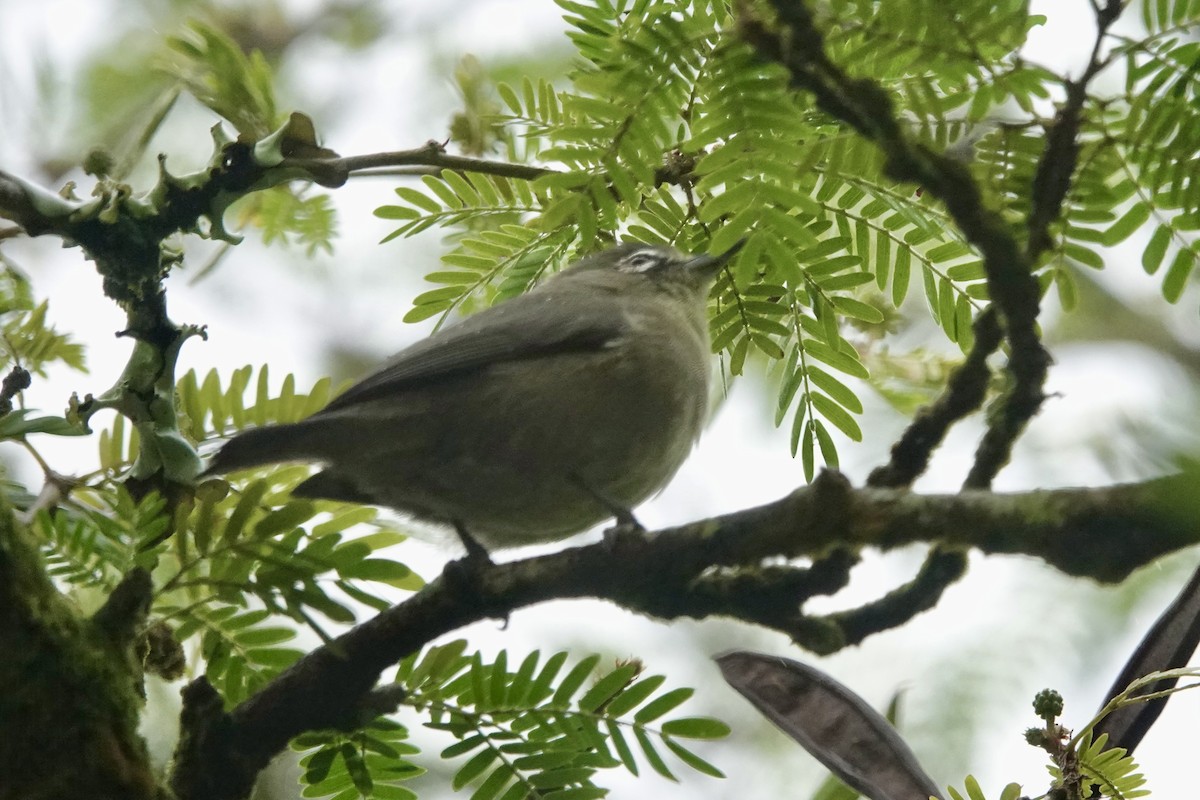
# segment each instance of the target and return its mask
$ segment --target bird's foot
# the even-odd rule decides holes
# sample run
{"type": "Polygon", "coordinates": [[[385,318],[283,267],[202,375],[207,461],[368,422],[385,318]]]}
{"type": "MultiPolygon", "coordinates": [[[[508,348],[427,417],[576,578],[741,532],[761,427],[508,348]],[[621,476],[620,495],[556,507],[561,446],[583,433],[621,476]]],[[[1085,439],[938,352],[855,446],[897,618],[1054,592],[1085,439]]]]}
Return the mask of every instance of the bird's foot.
{"type": "Polygon", "coordinates": [[[647,529],[640,523],[629,509],[613,505],[609,508],[613,513],[616,524],[604,530],[603,535],[603,543],[610,552],[615,553],[627,546],[640,542],[647,529]]]}
{"type": "Polygon", "coordinates": [[[479,573],[494,565],[486,549],[473,537],[462,523],[454,522],[456,532],[466,551],[464,556],[447,562],[442,573],[448,586],[458,593],[467,596],[478,598],[479,573]]]}
{"type": "Polygon", "coordinates": [[[578,475],[573,475],[572,480],[608,511],[617,524],[605,532],[606,540],[610,532],[624,530],[634,531],[640,533],[645,532],[645,528],[636,518],[630,508],[614,500],[603,493],[590,486],[578,475]]]}
{"type": "Polygon", "coordinates": [[[463,523],[455,521],[454,528],[466,552],[465,556],[457,561],[478,567],[494,565],[485,547],[472,535],[463,523]]]}
{"type": "Polygon", "coordinates": [[[454,527],[467,552],[463,557],[447,562],[443,570],[443,579],[450,590],[470,603],[486,609],[488,616],[501,620],[502,629],[507,628],[510,613],[507,609],[500,611],[490,609],[491,604],[481,586],[481,574],[495,565],[487,551],[469,532],[461,522],[455,522],[454,527]]]}

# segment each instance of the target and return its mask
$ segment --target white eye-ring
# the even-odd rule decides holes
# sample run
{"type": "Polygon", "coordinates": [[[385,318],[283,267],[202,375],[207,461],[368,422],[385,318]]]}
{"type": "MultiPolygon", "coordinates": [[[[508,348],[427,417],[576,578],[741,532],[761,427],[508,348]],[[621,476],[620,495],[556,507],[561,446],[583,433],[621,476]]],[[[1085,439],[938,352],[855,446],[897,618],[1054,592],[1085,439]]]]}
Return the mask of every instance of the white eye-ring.
{"type": "Polygon", "coordinates": [[[627,259],[626,264],[629,271],[638,272],[645,272],[659,265],[663,262],[662,256],[658,253],[647,251],[642,251],[632,255],[627,259]]]}

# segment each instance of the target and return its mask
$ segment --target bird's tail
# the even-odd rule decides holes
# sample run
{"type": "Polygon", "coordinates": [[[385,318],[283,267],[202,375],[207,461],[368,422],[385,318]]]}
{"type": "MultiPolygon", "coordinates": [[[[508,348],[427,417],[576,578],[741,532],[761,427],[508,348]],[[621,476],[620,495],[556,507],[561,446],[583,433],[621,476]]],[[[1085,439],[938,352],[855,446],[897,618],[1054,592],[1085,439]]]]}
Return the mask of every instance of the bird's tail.
{"type": "Polygon", "coordinates": [[[203,475],[222,474],[241,469],[268,464],[291,461],[320,460],[320,451],[318,447],[320,439],[319,426],[311,421],[251,429],[238,434],[223,445],[213,457],[203,475]]]}

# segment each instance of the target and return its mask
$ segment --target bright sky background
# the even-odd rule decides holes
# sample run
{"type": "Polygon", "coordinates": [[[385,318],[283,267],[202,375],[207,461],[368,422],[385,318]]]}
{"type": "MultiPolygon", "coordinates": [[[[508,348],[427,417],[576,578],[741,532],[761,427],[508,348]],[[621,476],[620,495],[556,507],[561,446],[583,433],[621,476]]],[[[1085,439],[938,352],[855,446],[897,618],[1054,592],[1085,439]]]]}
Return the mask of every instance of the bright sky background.
{"type": "MultiPolygon", "coordinates": [[[[1112,604],[1115,592],[1065,578],[1026,559],[974,558],[969,578],[950,590],[934,612],[818,664],[881,708],[896,690],[905,691],[905,733],[938,782],[960,786],[966,769],[977,775],[990,798],[1005,780],[1020,780],[1032,795],[1046,787],[1040,754],[1022,743],[1021,731],[1035,722],[1029,705],[1035,692],[1050,685],[1065,693],[1068,724],[1085,722],[1138,638],[1183,581],[1193,555],[1138,574],[1155,588],[1125,619],[1111,611],[1112,631],[1093,631],[1075,609],[1085,603],[1112,604]],[[950,741],[939,727],[942,715],[955,711],[983,718],[974,756],[960,761],[971,742],[950,741]]],[[[199,371],[270,362],[276,380],[293,371],[302,387],[326,373],[325,354],[345,343],[383,356],[424,335],[433,322],[409,326],[400,320],[441,251],[437,233],[379,245],[390,225],[371,216],[373,208],[393,201],[393,179],[359,179],[334,194],[343,228],[333,257],[319,259],[319,270],[339,276],[331,284],[288,249],[264,249],[250,237],[213,276],[195,287],[179,274],[168,282],[169,307],[175,321],[209,324],[210,339],[187,344],[180,367],[199,371]]],[[[547,0],[464,0],[436,3],[394,2],[395,28],[386,45],[349,58],[331,45],[308,46],[303,62],[292,63],[291,101],[313,116],[326,143],[343,154],[402,149],[443,137],[456,101],[449,76],[457,56],[468,51],[487,61],[564,45],[559,11],[547,0]]],[[[721,682],[710,655],[745,646],[813,662],[781,637],[722,622],[659,624],[592,602],[559,602],[516,613],[505,630],[489,622],[463,632],[477,647],[523,653],[532,647],[643,656],[650,671],[700,689],[691,711],[717,714],[735,726],[733,739],[702,750],[732,777],[723,783],[682,771],[683,784],[604,775],[617,797],[712,798],[805,797],[823,773],[810,757],[776,734],[721,682]]],[[[1049,400],[996,484],[1003,491],[1110,482],[1091,447],[1098,431],[1111,431],[1115,448],[1137,452],[1134,442],[1120,440],[1127,418],[1171,428],[1189,425],[1194,394],[1185,376],[1145,351],[1105,344],[1054,346],[1049,400]]],[[[787,432],[769,426],[768,400],[748,381],[737,384],[688,463],[664,493],[637,511],[648,528],[684,522],[773,500],[804,482],[800,465],[788,453],[787,432]]],[[[32,175],[38,140],[57,140],[69,121],[49,108],[29,123],[36,58],[69,69],[123,21],[114,2],[0,0],[0,169],[32,175]]],[[[53,320],[89,345],[90,376],[61,370],[26,393],[31,405],[59,411],[72,391],[100,393],[118,376],[130,344],[112,338],[124,316],[103,297],[92,265],[47,239],[5,244],[5,252],[31,272],[38,297],[50,297],[53,320]]],[[[1138,753],[1158,797],[1176,797],[1195,782],[1191,760],[1200,696],[1177,697],[1138,753]]],[[[1027,54],[1050,67],[1080,64],[1090,48],[1092,29],[1087,0],[1044,0],[1033,5],[1062,16],[1055,27],[1036,31],[1027,54]]],[[[839,442],[844,470],[857,484],[881,461],[906,422],[864,388],[866,443],[839,442]]],[[[868,557],[837,605],[860,603],[911,577],[922,551],[868,557]]],[[[183,115],[155,141],[176,173],[196,168],[209,156],[208,121],[198,113],[183,115]]],[[[978,420],[957,427],[918,486],[925,491],[955,491],[970,461],[980,429],[978,420]]],[[[1143,275],[1135,255],[1117,252],[1105,277],[1130,297],[1155,300],[1158,282],[1143,275]]],[[[95,443],[89,439],[39,442],[62,471],[87,471],[95,462],[95,443]]],[[[454,551],[436,533],[404,545],[401,557],[431,576],[454,551]]],[[[1189,325],[1195,321],[1195,291],[1183,299],[1189,325]]],[[[174,703],[175,687],[159,687],[156,694],[174,703]]],[[[316,4],[297,0],[286,5],[304,10],[316,4]]],[[[924,314],[919,302],[905,312],[924,314]]]]}

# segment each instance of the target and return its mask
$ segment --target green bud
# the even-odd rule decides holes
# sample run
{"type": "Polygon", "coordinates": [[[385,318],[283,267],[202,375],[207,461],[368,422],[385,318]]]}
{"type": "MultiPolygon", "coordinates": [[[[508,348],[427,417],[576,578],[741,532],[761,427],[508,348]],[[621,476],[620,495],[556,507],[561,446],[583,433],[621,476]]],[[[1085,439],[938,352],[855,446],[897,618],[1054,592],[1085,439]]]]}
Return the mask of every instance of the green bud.
{"type": "Polygon", "coordinates": [[[1035,696],[1033,703],[1034,710],[1038,717],[1049,723],[1061,715],[1063,708],[1063,698],[1058,692],[1052,689],[1044,689],[1035,696]]]}

